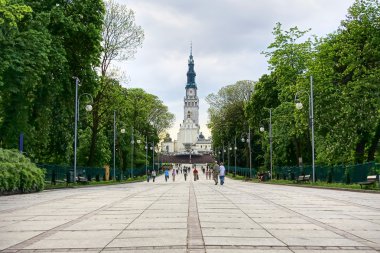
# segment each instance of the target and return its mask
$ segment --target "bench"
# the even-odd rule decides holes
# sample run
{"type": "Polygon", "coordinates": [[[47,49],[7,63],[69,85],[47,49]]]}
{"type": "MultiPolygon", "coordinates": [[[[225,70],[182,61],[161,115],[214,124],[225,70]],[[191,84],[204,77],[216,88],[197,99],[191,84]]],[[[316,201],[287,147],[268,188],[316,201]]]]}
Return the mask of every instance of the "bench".
{"type": "Polygon", "coordinates": [[[362,190],[362,186],[364,185],[366,186],[374,184],[373,185],[376,183],[377,179],[377,175],[369,175],[371,176],[367,176],[367,181],[357,183],[360,185],[360,186],[362,190]]]}
{"type": "Polygon", "coordinates": [[[77,179],[76,183],[77,182],[78,183],[87,184],[88,182],[87,178],[86,177],[78,176],[77,179]]]}
{"type": "Polygon", "coordinates": [[[297,184],[299,182],[310,182],[311,175],[302,175],[300,176],[296,179],[297,184]]]}

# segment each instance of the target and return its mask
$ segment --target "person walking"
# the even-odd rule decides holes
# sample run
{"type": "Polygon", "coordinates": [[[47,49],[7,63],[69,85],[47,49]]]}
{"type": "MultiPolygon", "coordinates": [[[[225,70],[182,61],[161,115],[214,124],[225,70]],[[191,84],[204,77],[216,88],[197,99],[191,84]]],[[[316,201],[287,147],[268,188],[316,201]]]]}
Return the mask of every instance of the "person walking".
{"type": "Polygon", "coordinates": [[[174,168],[172,171],[172,173],[173,183],[175,181],[176,171],[174,168]]]}
{"type": "Polygon", "coordinates": [[[185,181],[187,181],[187,173],[188,175],[187,170],[188,169],[184,170],[183,171],[185,181]]]}
{"type": "Polygon", "coordinates": [[[151,174],[152,176],[153,182],[155,182],[156,172],[154,169],[151,174]]]}
{"type": "Polygon", "coordinates": [[[215,182],[215,185],[219,184],[218,183],[218,177],[220,172],[220,168],[217,161],[215,161],[215,164],[213,168],[213,178],[215,182]]]}
{"type": "Polygon", "coordinates": [[[220,170],[219,174],[220,184],[222,185],[224,184],[225,172],[225,168],[223,163],[222,161],[219,169],[220,170]]]}
{"type": "Polygon", "coordinates": [[[197,171],[196,166],[193,171],[194,181],[197,181],[199,179],[198,174],[198,169],[197,171]]]}
{"type": "Polygon", "coordinates": [[[150,180],[151,173],[150,170],[147,170],[147,182],[151,181],[150,180]]]}
{"type": "Polygon", "coordinates": [[[165,171],[165,179],[166,183],[169,178],[169,171],[167,168],[165,171]]]}

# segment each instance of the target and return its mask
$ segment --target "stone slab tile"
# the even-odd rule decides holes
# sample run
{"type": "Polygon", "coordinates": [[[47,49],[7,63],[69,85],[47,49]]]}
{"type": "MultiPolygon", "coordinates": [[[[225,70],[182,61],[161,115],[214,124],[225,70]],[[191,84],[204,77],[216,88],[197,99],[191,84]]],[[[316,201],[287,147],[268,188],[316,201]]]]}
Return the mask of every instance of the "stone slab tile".
{"type": "Polygon", "coordinates": [[[277,230],[275,229],[282,230],[325,230],[325,229],[317,225],[309,223],[303,224],[285,224],[267,223],[263,223],[259,225],[263,226],[265,229],[270,230],[277,230]]]}
{"type": "Polygon", "coordinates": [[[358,242],[344,238],[313,238],[305,236],[306,237],[294,237],[280,238],[283,242],[290,246],[325,246],[323,247],[332,246],[366,246],[358,242]]]}
{"type": "Polygon", "coordinates": [[[151,247],[155,246],[159,247],[164,246],[186,246],[187,242],[187,238],[182,236],[181,237],[177,237],[171,236],[173,237],[141,238],[124,238],[120,239],[118,238],[113,240],[107,247],[142,247],[147,246],[151,247]]]}
{"type": "Polygon", "coordinates": [[[56,221],[52,220],[54,221],[48,220],[50,221],[22,221],[5,226],[0,228],[0,231],[34,231],[49,230],[65,223],[67,222],[65,221],[60,220],[56,221]]]}
{"type": "Polygon", "coordinates": [[[233,245],[252,246],[285,246],[285,244],[275,238],[249,238],[229,237],[204,237],[205,244],[206,246],[215,245],[221,246],[222,245],[233,245]]]}
{"type": "Polygon", "coordinates": [[[27,232],[23,231],[18,231],[16,232],[0,232],[0,250],[2,250],[12,246],[29,239],[43,232],[44,231],[31,231],[27,232]]]}
{"type": "Polygon", "coordinates": [[[257,249],[253,248],[249,249],[240,248],[226,249],[215,249],[207,247],[206,246],[207,253],[292,253],[294,252],[290,250],[285,248],[281,249],[267,249],[261,248],[257,249]]]}
{"type": "Polygon", "coordinates": [[[242,228],[249,229],[247,228],[253,229],[257,229],[261,228],[259,225],[253,222],[242,223],[238,223],[230,222],[231,223],[223,222],[201,222],[201,225],[202,229],[205,228],[215,228],[219,229],[232,228],[242,228]]]}
{"type": "Polygon", "coordinates": [[[133,229],[131,230],[138,229],[160,229],[158,228],[165,229],[169,229],[171,228],[176,229],[174,228],[182,229],[180,228],[184,229],[187,228],[187,224],[186,222],[180,223],[166,223],[156,222],[152,223],[142,222],[136,222],[136,221],[129,225],[127,229],[133,229]]]}
{"type": "Polygon", "coordinates": [[[202,230],[203,236],[210,237],[257,237],[272,237],[270,238],[274,237],[264,229],[239,229],[241,228],[234,229],[230,228],[218,229],[203,228],[202,230]]]}
{"type": "Polygon", "coordinates": [[[128,238],[138,237],[142,238],[146,238],[155,237],[153,238],[160,237],[171,237],[174,235],[180,237],[186,237],[187,235],[187,229],[165,229],[145,230],[129,230],[131,229],[123,231],[117,238],[119,239],[128,238]]]}

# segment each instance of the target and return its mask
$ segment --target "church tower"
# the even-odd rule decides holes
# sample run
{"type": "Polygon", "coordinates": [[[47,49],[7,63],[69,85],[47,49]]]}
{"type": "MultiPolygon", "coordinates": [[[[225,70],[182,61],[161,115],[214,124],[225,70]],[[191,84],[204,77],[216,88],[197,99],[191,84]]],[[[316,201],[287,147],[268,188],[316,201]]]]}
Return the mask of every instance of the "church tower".
{"type": "Polygon", "coordinates": [[[177,134],[177,140],[173,141],[167,137],[161,144],[162,150],[167,153],[177,154],[181,155],[186,154],[209,154],[212,152],[211,145],[212,147],[211,138],[207,139],[200,133],[199,116],[199,99],[197,95],[197,85],[195,81],[196,74],[194,68],[194,59],[192,53],[192,44],[190,50],[190,55],[188,61],[187,82],[185,88],[184,107],[184,118],[179,130],[177,134]]]}
{"type": "Polygon", "coordinates": [[[194,60],[192,54],[192,46],[191,46],[189,59],[188,62],[187,83],[185,88],[186,92],[186,94],[184,98],[184,121],[188,118],[189,118],[197,125],[199,125],[199,100],[197,94],[197,86],[195,80],[196,72],[195,74],[194,67],[194,60]]]}

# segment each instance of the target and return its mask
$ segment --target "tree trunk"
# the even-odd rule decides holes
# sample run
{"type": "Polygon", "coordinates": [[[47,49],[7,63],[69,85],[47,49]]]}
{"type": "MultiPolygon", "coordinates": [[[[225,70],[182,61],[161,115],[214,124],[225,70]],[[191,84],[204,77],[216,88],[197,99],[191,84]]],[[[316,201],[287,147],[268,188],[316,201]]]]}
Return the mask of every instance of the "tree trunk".
{"type": "Polygon", "coordinates": [[[356,146],[355,153],[355,163],[363,163],[364,161],[365,147],[366,141],[365,139],[361,139],[357,144],[356,146]]]}
{"type": "Polygon", "coordinates": [[[91,137],[91,141],[88,160],[87,165],[91,167],[95,165],[95,154],[97,142],[97,138],[99,130],[99,115],[98,110],[95,109],[93,112],[93,123],[91,128],[92,130],[91,137]]]}
{"type": "Polygon", "coordinates": [[[374,161],[375,159],[375,154],[378,147],[378,145],[380,138],[380,120],[377,125],[376,131],[374,136],[371,142],[371,144],[369,148],[368,153],[367,161],[374,161]]]}

